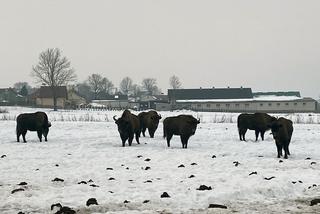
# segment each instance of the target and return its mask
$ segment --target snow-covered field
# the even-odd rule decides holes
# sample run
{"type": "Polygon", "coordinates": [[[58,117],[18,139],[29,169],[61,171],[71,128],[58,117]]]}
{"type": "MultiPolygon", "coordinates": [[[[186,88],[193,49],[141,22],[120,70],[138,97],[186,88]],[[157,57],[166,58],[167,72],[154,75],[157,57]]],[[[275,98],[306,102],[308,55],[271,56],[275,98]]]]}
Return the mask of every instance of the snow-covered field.
{"type": "MultiPolygon", "coordinates": [[[[146,137],[140,139],[140,146],[134,141],[132,147],[122,147],[116,126],[112,120],[113,115],[121,115],[120,111],[62,111],[54,112],[45,109],[52,123],[47,142],[40,143],[35,132],[27,132],[27,143],[17,143],[15,133],[15,116],[23,112],[33,112],[37,110],[10,106],[7,114],[0,114],[0,173],[0,213],[55,213],[49,209],[52,204],[58,203],[70,207],[80,213],[255,213],[320,213],[320,205],[310,206],[310,201],[315,198],[320,198],[320,126],[317,121],[320,116],[316,114],[285,115],[290,119],[300,118],[294,125],[294,132],[290,146],[291,156],[286,160],[276,158],[276,147],[271,136],[267,132],[265,141],[254,142],[254,131],[247,131],[247,142],[239,142],[236,124],[237,114],[184,112],[200,117],[201,121],[195,135],[189,139],[188,149],[182,149],[179,137],[175,136],[171,142],[172,147],[168,149],[162,135],[162,121],[153,139],[146,137]],[[207,207],[212,203],[226,205],[228,209],[213,209],[207,207]],[[99,205],[85,206],[88,198],[96,198],[99,205]],[[200,185],[210,186],[213,190],[197,191],[200,185]],[[163,192],[167,192],[171,198],[159,198],[163,192]],[[64,182],[52,182],[56,178],[64,179],[64,182]],[[20,182],[26,182],[27,185],[19,186],[20,182]],[[20,188],[25,191],[11,192],[20,188]],[[77,184],[84,180],[88,184],[77,184]]],[[[179,114],[183,112],[160,112],[163,117],[179,114]]]]}

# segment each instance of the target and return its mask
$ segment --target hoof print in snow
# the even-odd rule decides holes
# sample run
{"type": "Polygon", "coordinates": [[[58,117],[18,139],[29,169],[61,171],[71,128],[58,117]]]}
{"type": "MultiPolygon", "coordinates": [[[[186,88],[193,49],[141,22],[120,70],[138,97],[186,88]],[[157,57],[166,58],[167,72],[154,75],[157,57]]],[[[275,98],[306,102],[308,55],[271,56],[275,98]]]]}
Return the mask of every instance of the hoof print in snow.
{"type": "Polygon", "coordinates": [[[320,204],[320,199],[318,198],[319,199],[315,199],[311,200],[310,206],[313,206],[318,204],[319,202],[320,204]]]}
{"type": "Polygon", "coordinates": [[[186,167],[182,164],[178,166],[178,168],[182,168],[186,167]]]}
{"type": "Polygon", "coordinates": [[[159,197],[164,198],[170,198],[169,194],[167,192],[163,192],[163,194],[159,197]]]}
{"type": "Polygon", "coordinates": [[[106,170],[113,170],[113,168],[106,168],[106,170]]]}
{"type": "Polygon", "coordinates": [[[52,204],[51,206],[51,210],[52,210],[56,207],[58,207],[59,211],[62,207],[63,206],[59,203],[55,203],[57,204],[52,204]]]}
{"type": "Polygon", "coordinates": [[[210,204],[208,208],[214,208],[227,209],[227,206],[223,205],[215,204],[210,204]]]}
{"type": "Polygon", "coordinates": [[[308,157],[304,160],[310,160],[312,158],[308,157]]]}
{"type": "Polygon", "coordinates": [[[316,164],[316,162],[311,162],[310,165],[312,165],[316,164]]]}
{"type": "Polygon", "coordinates": [[[279,160],[279,163],[282,163],[283,161],[284,160],[279,160]]]}
{"type": "Polygon", "coordinates": [[[152,168],[148,166],[143,169],[145,170],[150,170],[152,168]]]}
{"type": "Polygon", "coordinates": [[[111,177],[107,180],[115,180],[115,178],[111,177]]]}
{"type": "Polygon", "coordinates": [[[126,200],[122,203],[130,203],[130,201],[126,200]]]}
{"type": "Polygon", "coordinates": [[[26,191],[24,189],[20,188],[16,189],[15,189],[11,191],[11,194],[13,194],[17,192],[24,191],[26,191]]]}
{"type": "Polygon", "coordinates": [[[92,184],[89,186],[94,187],[100,187],[98,185],[92,184]]]}
{"type": "Polygon", "coordinates": [[[272,176],[268,178],[267,177],[263,178],[266,180],[270,180],[276,177],[272,176]]]}
{"type": "Polygon", "coordinates": [[[139,158],[144,157],[142,155],[138,155],[137,158],[139,158]]]}
{"type": "Polygon", "coordinates": [[[235,164],[236,168],[240,163],[238,161],[234,161],[233,164],[235,164]]]}
{"type": "Polygon", "coordinates": [[[8,157],[6,155],[2,155],[1,158],[3,158],[8,157]]]}
{"type": "Polygon", "coordinates": [[[98,203],[96,199],[95,198],[91,198],[87,200],[86,205],[87,206],[94,205],[98,205],[98,203]]]}
{"type": "Polygon", "coordinates": [[[24,186],[28,184],[25,182],[21,182],[17,185],[24,186]]]}
{"type": "Polygon", "coordinates": [[[149,203],[151,201],[149,200],[144,200],[143,203],[149,203]]]}
{"type": "Polygon", "coordinates": [[[59,164],[55,164],[56,167],[59,167],[59,164]]]}
{"type": "Polygon", "coordinates": [[[148,158],[145,158],[147,159],[143,160],[148,162],[152,159],[148,158]]]}
{"type": "Polygon", "coordinates": [[[212,158],[216,158],[216,155],[213,155],[212,158]]]}
{"type": "Polygon", "coordinates": [[[53,182],[64,182],[64,180],[60,178],[56,178],[51,181],[53,182]]]}
{"type": "Polygon", "coordinates": [[[152,181],[150,180],[146,180],[148,181],[144,181],[144,183],[152,183],[152,181]]]}
{"type": "Polygon", "coordinates": [[[257,172],[255,170],[253,173],[252,171],[249,175],[249,176],[252,175],[257,175],[257,172]]]}
{"type": "Polygon", "coordinates": [[[191,163],[191,165],[197,165],[197,163],[191,163]]]}
{"type": "Polygon", "coordinates": [[[54,214],[75,214],[76,212],[72,209],[68,207],[64,206],[65,207],[59,208],[61,209],[54,214]]]}
{"type": "Polygon", "coordinates": [[[209,187],[205,185],[200,185],[200,186],[197,190],[201,191],[208,190],[212,190],[212,188],[210,185],[209,187]]]}
{"type": "Polygon", "coordinates": [[[82,181],[78,182],[78,184],[87,184],[87,182],[85,181],[82,181]]]}
{"type": "Polygon", "coordinates": [[[194,178],[196,176],[193,175],[191,175],[187,178],[194,178]]]}

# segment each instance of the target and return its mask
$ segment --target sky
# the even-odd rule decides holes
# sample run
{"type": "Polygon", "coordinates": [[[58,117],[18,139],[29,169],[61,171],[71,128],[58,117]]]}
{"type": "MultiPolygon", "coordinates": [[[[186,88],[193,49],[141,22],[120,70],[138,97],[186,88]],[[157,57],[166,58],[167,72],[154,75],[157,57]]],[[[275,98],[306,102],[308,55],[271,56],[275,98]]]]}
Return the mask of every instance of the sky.
{"type": "Polygon", "coordinates": [[[219,0],[157,0],[115,0],[111,1],[103,0],[0,0],[0,88],[13,86],[15,82],[26,81],[35,86],[35,81],[31,74],[32,66],[38,63],[39,54],[48,48],[60,48],[63,55],[69,59],[76,72],[78,82],[83,82],[90,74],[97,73],[109,78],[117,87],[124,76],[130,76],[136,84],[140,84],[143,78],[155,78],[163,93],[167,93],[170,75],[178,76],[184,88],[215,87],[251,87],[253,91],[300,91],[302,96],[316,98],[320,97],[320,0],[219,0]]]}

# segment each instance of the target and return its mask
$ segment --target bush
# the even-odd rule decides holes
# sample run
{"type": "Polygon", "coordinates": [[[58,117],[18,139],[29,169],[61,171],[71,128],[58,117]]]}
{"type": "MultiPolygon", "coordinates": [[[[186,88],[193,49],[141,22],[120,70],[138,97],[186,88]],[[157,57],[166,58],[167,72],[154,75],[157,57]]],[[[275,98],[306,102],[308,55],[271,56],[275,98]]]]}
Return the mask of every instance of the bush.
{"type": "Polygon", "coordinates": [[[0,108],[0,113],[9,113],[7,109],[4,109],[0,108]]]}

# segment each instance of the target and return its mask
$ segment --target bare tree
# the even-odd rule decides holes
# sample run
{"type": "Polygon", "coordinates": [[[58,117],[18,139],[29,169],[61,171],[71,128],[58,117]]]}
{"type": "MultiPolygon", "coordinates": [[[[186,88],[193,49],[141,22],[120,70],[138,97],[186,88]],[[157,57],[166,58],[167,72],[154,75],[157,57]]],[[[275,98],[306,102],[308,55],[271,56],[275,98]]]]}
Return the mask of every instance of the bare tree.
{"type": "Polygon", "coordinates": [[[170,87],[174,89],[178,89],[181,88],[181,84],[182,85],[178,77],[174,75],[170,77],[169,81],[170,87]]]}
{"type": "Polygon", "coordinates": [[[103,91],[103,77],[99,74],[91,74],[88,78],[88,84],[90,87],[93,94],[93,99],[97,99],[99,94],[103,91]]]}
{"type": "Polygon", "coordinates": [[[126,94],[124,95],[128,95],[131,90],[132,90],[132,86],[133,82],[131,78],[129,77],[125,77],[125,79],[124,77],[120,83],[120,89],[121,93],[126,94]]]}
{"type": "Polygon", "coordinates": [[[38,64],[32,68],[32,74],[36,79],[37,82],[51,87],[53,98],[54,110],[57,111],[57,95],[56,91],[58,86],[66,85],[67,83],[75,80],[76,76],[73,68],[71,68],[71,63],[66,57],[62,57],[60,49],[56,48],[52,48],[44,51],[40,53],[39,60],[38,64]]]}
{"type": "Polygon", "coordinates": [[[20,92],[24,87],[28,92],[31,91],[32,87],[27,83],[29,82],[16,82],[13,86],[14,89],[18,92],[20,92]]]}
{"type": "Polygon", "coordinates": [[[108,79],[107,78],[103,78],[102,81],[102,92],[106,94],[106,95],[110,95],[112,92],[113,87],[114,89],[114,84],[108,79]]]}
{"type": "Polygon", "coordinates": [[[141,91],[141,87],[139,85],[135,84],[133,84],[132,87],[132,96],[134,97],[138,97],[140,95],[141,91]]]}
{"type": "Polygon", "coordinates": [[[146,78],[142,80],[142,85],[143,89],[144,89],[149,93],[147,94],[152,95],[160,93],[160,89],[157,86],[157,84],[156,79],[152,78],[146,78]]]}

